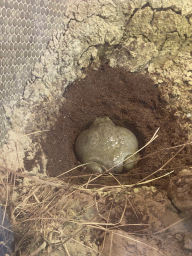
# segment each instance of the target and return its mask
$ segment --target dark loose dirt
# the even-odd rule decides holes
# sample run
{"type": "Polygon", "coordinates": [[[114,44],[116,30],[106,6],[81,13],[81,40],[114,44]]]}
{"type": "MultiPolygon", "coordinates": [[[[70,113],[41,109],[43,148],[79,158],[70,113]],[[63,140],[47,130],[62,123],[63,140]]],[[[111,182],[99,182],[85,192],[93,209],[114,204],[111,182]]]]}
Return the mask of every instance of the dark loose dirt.
{"type": "MultiPolygon", "coordinates": [[[[48,134],[46,141],[42,141],[42,147],[48,159],[47,167],[47,171],[50,176],[56,176],[63,173],[62,178],[71,183],[79,184],[83,183],[90,178],[90,173],[82,167],[65,174],[70,169],[80,164],[76,158],[74,151],[74,143],[76,138],[80,132],[89,127],[96,117],[101,117],[108,116],[117,125],[125,127],[131,130],[137,136],[139,143],[139,147],[144,146],[151,138],[159,127],[158,138],[148,146],[141,152],[141,159],[133,170],[115,177],[123,184],[131,184],[137,182],[156,171],[172,157],[180,148],[170,148],[187,142],[187,131],[180,127],[180,121],[174,117],[174,113],[171,113],[166,110],[166,103],[162,97],[160,92],[149,77],[136,73],[131,73],[119,68],[111,68],[104,65],[98,70],[88,69],[85,78],[77,81],[70,85],[64,94],[66,100],[61,110],[56,124],[48,134]]],[[[162,175],[174,169],[174,175],[187,166],[192,164],[191,154],[192,152],[191,146],[187,146],[170,162],[166,166],[166,167],[151,178],[162,175]]],[[[117,181],[112,177],[107,176],[103,176],[92,183],[99,185],[117,185],[117,181]]],[[[150,184],[158,186],[161,189],[166,189],[169,181],[169,177],[157,180],[150,184]]]]}

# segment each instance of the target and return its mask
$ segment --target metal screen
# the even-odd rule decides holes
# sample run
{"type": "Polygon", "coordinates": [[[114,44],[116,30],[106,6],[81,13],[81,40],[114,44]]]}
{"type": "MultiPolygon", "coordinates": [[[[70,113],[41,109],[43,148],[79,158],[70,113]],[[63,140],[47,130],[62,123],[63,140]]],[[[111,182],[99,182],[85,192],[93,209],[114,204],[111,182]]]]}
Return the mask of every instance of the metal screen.
{"type": "Polygon", "coordinates": [[[0,145],[2,147],[7,130],[5,123],[6,119],[5,114],[4,105],[13,105],[21,98],[26,81],[30,78],[31,70],[33,66],[40,58],[46,48],[47,43],[51,38],[53,31],[64,31],[64,26],[63,21],[65,6],[65,0],[0,0],[0,145]]]}

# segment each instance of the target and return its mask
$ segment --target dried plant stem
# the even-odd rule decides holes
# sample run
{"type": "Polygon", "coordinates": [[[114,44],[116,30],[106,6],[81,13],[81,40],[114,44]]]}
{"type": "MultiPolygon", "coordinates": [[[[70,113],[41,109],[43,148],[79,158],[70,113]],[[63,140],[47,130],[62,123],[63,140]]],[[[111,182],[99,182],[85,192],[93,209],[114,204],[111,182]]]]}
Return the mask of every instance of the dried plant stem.
{"type": "Polygon", "coordinates": [[[44,241],[41,246],[34,251],[34,252],[29,255],[29,256],[33,256],[38,255],[38,253],[44,249],[45,249],[45,248],[47,244],[45,241],[44,241]]]}
{"type": "MultiPolygon", "coordinates": [[[[97,191],[100,191],[110,189],[116,189],[123,188],[121,189],[130,188],[134,186],[135,186],[135,184],[125,185],[124,185],[120,184],[122,185],[112,186],[105,186],[101,188],[98,188],[97,191]]],[[[158,177],[154,178],[153,179],[141,182],[138,182],[137,185],[142,185],[147,184],[151,182],[159,179],[170,175],[170,174],[174,172],[175,171],[171,171],[171,172],[165,174],[158,177]]],[[[150,174],[152,175],[155,173],[150,174]]],[[[83,190],[85,190],[84,188],[83,190]]]]}
{"type": "Polygon", "coordinates": [[[186,144],[183,145],[170,159],[157,170],[151,174],[141,180],[133,185],[132,186],[132,187],[138,185],[138,183],[140,183],[144,181],[155,174],[159,172],[163,169],[164,169],[165,166],[171,161],[175,158],[175,156],[179,154],[179,152],[183,150],[186,146],[187,144],[188,146],[189,141],[187,141],[186,144]]]}
{"type": "Polygon", "coordinates": [[[179,220],[179,221],[176,222],[163,229],[160,230],[152,234],[158,234],[163,232],[174,226],[183,221],[187,219],[192,217],[192,216],[188,216],[184,218],[179,220]]]}
{"type": "MultiPolygon", "coordinates": [[[[75,236],[86,227],[93,228],[105,232],[104,239],[105,240],[107,232],[112,232],[109,255],[112,254],[113,244],[116,235],[118,235],[146,246],[158,252],[163,255],[158,249],[138,240],[137,239],[128,235],[122,235],[113,230],[123,227],[138,227],[140,231],[142,226],[142,231],[146,231],[150,227],[149,224],[138,223],[128,224],[123,224],[125,217],[126,210],[131,207],[137,219],[136,223],[139,222],[137,211],[134,206],[128,195],[124,190],[128,188],[131,189],[138,185],[143,185],[169,175],[175,171],[171,171],[158,177],[150,179],[152,175],[156,174],[164,169],[169,162],[173,160],[176,155],[183,150],[186,145],[191,144],[191,140],[186,143],[171,148],[179,148],[179,150],[164,164],[157,170],[144,178],[135,184],[125,185],[122,184],[117,176],[111,173],[111,169],[105,171],[105,173],[95,174],[91,174],[87,182],[79,186],[68,185],[63,181],[57,179],[77,168],[85,166],[90,163],[83,164],[71,169],[66,172],[61,174],[55,178],[48,178],[42,179],[38,177],[29,175],[23,172],[13,171],[3,167],[0,168],[7,173],[7,179],[4,185],[6,189],[6,206],[7,208],[10,191],[14,190],[16,177],[23,177],[31,180],[31,187],[26,186],[25,189],[26,192],[22,194],[18,203],[13,210],[15,217],[15,226],[21,227],[25,227],[21,238],[16,247],[17,252],[20,246],[33,234],[39,234],[40,239],[44,236],[46,241],[47,233],[50,226],[54,227],[58,225],[71,223],[78,227],[77,230],[66,236],[62,236],[59,241],[56,233],[56,241],[63,245],[63,248],[68,256],[72,256],[67,242],[71,240],[83,245],[82,243],[76,240],[75,236]],[[89,185],[103,175],[108,175],[117,182],[117,186],[107,186],[100,188],[89,189],[89,185]],[[74,201],[74,197],[83,194],[87,200],[91,195],[91,201],[85,201],[86,205],[81,208],[81,210],[74,210],[73,214],[69,215],[67,210],[74,201]],[[116,196],[119,195],[119,191],[124,196],[122,200],[121,209],[118,219],[113,224],[111,218],[114,210],[116,210],[116,196]],[[79,218],[79,216],[83,216],[84,212],[89,208],[95,212],[87,219],[79,218]],[[108,190],[111,191],[112,198],[106,203],[107,194],[109,195],[108,190]],[[8,178],[11,172],[13,185],[10,185],[8,178]],[[102,218],[101,222],[98,218],[98,217],[102,218]]],[[[42,243],[39,247],[30,254],[28,253],[27,248],[25,254],[31,256],[37,255],[46,248],[46,246],[49,241],[42,243]]],[[[158,136],[158,128],[149,142],[135,153],[136,154],[155,140],[158,136]]],[[[174,225],[186,219],[185,218],[153,234],[158,234],[165,231],[174,225]]],[[[32,243],[38,242],[43,240],[36,240],[34,236],[32,243]]],[[[88,246],[85,247],[95,251],[88,246]]],[[[99,255],[103,255],[101,251],[99,255]]]]}
{"type": "Polygon", "coordinates": [[[165,254],[158,250],[158,249],[147,244],[138,240],[139,239],[135,239],[131,237],[126,235],[127,236],[123,235],[120,234],[115,232],[116,231],[111,231],[113,232],[113,235],[115,235],[123,237],[129,239],[127,240],[131,240],[137,243],[142,244],[156,251],[165,256],[167,256],[165,254]]]}

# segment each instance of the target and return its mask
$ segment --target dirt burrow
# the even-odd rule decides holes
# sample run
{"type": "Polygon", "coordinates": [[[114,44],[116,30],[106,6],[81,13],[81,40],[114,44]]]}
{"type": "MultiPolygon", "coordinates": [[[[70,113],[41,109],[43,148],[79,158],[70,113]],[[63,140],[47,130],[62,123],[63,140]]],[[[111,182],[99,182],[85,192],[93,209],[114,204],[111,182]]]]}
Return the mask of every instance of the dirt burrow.
{"type": "MultiPolygon", "coordinates": [[[[79,133],[89,126],[93,120],[97,117],[109,116],[115,124],[128,128],[135,134],[138,139],[140,148],[148,142],[159,127],[158,138],[143,150],[140,152],[141,159],[134,169],[117,177],[122,184],[129,184],[136,182],[157,170],[164,164],[177,152],[180,147],[171,148],[187,142],[187,131],[181,128],[179,119],[174,116],[174,112],[168,112],[166,109],[166,102],[161,95],[159,90],[151,79],[145,75],[137,73],[130,73],[121,68],[111,68],[106,65],[102,65],[98,71],[90,68],[87,71],[86,77],[71,84],[64,93],[65,101],[60,110],[60,114],[56,123],[48,133],[46,139],[41,141],[42,148],[48,160],[47,165],[47,173],[51,176],[57,176],[80,164],[77,159],[74,152],[74,142],[79,133]]],[[[164,174],[172,170],[176,174],[185,167],[192,164],[191,156],[192,146],[187,146],[171,161],[159,172],[155,176],[164,174]]],[[[70,182],[79,184],[85,181],[91,175],[84,169],[80,168],[60,177],[70,182]]],[[[98,184],[112,185],[117,183],[112,177],[102,177],[95,182],[98,184]]],[[[152,183],[155,185],[166,190],[170,178],[165,177],[152,183]]],[[[39,156],[37,155],[33,161],[25,159],[25,165],[27,170],[31,170],[39,156]]]]}

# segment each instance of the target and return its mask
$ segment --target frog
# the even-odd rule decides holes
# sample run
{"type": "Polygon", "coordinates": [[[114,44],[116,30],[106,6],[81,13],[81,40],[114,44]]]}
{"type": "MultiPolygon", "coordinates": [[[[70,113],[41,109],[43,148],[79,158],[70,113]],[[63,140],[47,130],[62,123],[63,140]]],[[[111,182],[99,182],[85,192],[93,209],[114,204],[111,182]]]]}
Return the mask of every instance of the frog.
{"type": "Polygon", "coordinates": [[[134,168],[139,159],[138,148],[138,141],[135,135],[128,129],[120,126],[116,126],[113,122],[107,115],[103,117],[97,117],[93,122],[90,127],[79,134],[76,139],[75,144],[75,153],[79,161],[83,164],[85,164],[88,170],[94,173],[103,173],[109,171],[115,174],[119,174],[125,171],[126,172],[134,168]]]}

